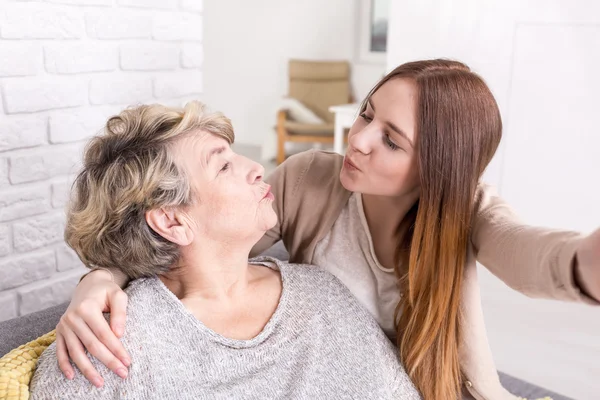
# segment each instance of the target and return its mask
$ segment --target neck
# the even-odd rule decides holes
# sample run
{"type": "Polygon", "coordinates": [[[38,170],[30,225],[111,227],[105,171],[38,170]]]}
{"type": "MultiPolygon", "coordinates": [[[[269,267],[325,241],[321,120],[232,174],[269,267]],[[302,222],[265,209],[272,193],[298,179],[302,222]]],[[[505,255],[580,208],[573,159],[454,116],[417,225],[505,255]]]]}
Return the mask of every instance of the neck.
{"type": "Polygon", "coordinates": [[[413,193],[398,197],[371,195],[363,194],[362,197],[364,211],[371,234],[375,236],[384,235],[387,237],[395,237],[398,227],[405,217],[408,212],[414,205],[418,199],[418,192],[413,193]]]}
{"type": "Polygon", "coordinates": [[[182,248],[180,258],[175,269],[160,277],[163,282],[179,299],[194,298],[217,300],[228,298],[234,298],[244,294],[252,277],[248,262],[248,258],[252,245],[246,246],[234,246],[229,243],[217,243],[204,240],[202,245],[194,244],[182,248]]]}

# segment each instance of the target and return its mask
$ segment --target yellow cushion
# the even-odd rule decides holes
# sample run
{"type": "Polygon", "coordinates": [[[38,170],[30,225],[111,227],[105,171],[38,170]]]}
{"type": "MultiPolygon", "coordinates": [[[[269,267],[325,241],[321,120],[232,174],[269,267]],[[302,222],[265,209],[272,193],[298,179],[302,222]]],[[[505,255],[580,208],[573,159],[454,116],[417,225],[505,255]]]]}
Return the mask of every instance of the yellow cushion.
{"type": "MultiPolygon", "coordinates": [[[[545,398],[536,399],[539,400],[553,400],[549,397],[543,397],[545,398]]],[[[519,397],[518,399],[522,400],[526,400],[528,399],[519,397]]]]}
{"type": "Polygon", "coordinates": [[[29,385],[37,364],[39,358],[42,353],[56,338],[54,330],[36,339],[13,350],[0,359],[0,400],[25,400],[29,399],[29,385]]]}

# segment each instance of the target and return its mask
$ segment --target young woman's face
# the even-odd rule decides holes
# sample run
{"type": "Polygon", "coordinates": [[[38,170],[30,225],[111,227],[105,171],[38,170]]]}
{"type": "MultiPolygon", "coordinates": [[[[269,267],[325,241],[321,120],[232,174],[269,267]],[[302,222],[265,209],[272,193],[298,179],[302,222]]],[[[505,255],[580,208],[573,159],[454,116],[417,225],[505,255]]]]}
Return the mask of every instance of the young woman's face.
{"type": "Polygon", "coordinates": [[[349,132],[348,147],[340,177],[341,183],[347,190],[367,194],[396,197],[419,192],[419,178],[415,145],[416,115],[416,102],[417,88],[412,81],[404,79],[392,79],[381,86],[370,98],[366,109],[356,120],[349,132]]]}

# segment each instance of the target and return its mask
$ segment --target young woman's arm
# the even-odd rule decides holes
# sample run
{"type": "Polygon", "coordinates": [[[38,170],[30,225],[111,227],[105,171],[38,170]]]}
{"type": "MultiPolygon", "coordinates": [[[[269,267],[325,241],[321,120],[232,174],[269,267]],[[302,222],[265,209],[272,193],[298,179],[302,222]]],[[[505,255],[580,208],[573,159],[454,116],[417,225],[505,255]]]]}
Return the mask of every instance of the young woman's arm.
{"type": "Polygon", "coordinates": [[[575,283],[581,288],[583,292],[600,303],[600,228],[582,241],[581,245],[577,251],[577,264],[575,270],[575,283]]]}
{"type": "Polygon", "coordinates": [[[600,263],[599,252],[600,234],[585,236],[577,232],[554,230],[529,226],[520,221],[511,208],[488,187],[482,185],[478,190],[476,202],[476,213],[473,223],[472,242],[477,252],[477,260],[512,288],[532,297],[540,297],[571,301],[580,301],[597,305],[600,301],[598,290],[600,283],[600,263]]]}

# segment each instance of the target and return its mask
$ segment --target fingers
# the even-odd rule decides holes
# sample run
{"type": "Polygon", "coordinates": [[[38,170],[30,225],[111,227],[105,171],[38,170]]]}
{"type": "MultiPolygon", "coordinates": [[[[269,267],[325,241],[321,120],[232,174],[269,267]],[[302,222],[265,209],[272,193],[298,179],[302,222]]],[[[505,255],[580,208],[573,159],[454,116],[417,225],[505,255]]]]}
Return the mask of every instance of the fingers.
{"type": "Polygon", "coordinates": [[[92,272],[76,289],[69,307],[57,327],[57,341],[56,348],[59,367],[68,379],[72,379],[76,374],[70,359],[74,363],[88,380],[98,387],[103,386],[103,379],[90,361],[92,355],[109,369],[124,379],[127,375],[127,367],[131,363],[129,355],[112,329],[120,336],[124,333],[126,316],[127,296],[112,280],[108,281],[98,272],[92,272]],[[115,316],[111,318],[111,326],[102,315],[102,311],[113,311],[114,308],[115,316]],[[91,356],[86,353],[86,348],[91,356]]]}
{"type": "Polygon", "coordinates": [[[103,386],[104,381],[93,366],[84,350],[83,345],[72,331],[65,329],[63,333],[65,343],[70,357],[85,377],[95,386],[99,388],[103,386]]]}
{"type": "Polygon", "coordinates": [[[127,295],[124,291],[120,290],[121,291],[115,291],[113,295],[109,297],[109,306],[111,311],[110,320],[110,324],[113,332],[119,337],[123,335],[125,326],[126,318],[126,310],[128,299],[127,295]]]}
{"type": "MultiPolygon", "coordinates": [[[[81,338],[83,343],[88,350],[93,355],[110,369],[114,372],[121,376],[117,371],[123,367],[128,367],[131,363],[130,357],[121,342],[110,328],[106,320],[103,315],[90,315],[86,317],[85,326],[82,325],[82,332],[76,331],[77,335],[81,338]],[[90,346],[96,346],[98,340],[110,354],[110,356],[105,356],[103,350],[99,350],[99,354],[94,354],[90,346]],[[82,335],[86,335],[85,339],[82,335]],[[117,359],[117,363],[113,362],[117,359]]],[[[111,324],[113,318],[111,312],[111,324]]]]}
{"type": "Polygon", "coordinates": [[[74,371],[69,360],[69,356],[65,342],[61,332],[57,327],[56,338],[56,353],[59,367],[62,372],[69,380],[73,379],[74,375],[74,371]]]}
{"type": "Polygon", "coordinates": [[[76,319],[70,322],[73,332],[77,337],[82,345],[86,348],[88,352],[109,369],[122,378],[126,378],[127,374],[127,368],[105,344],[109,342],[111,347],[119,349],[120,352],[126,354],[125,350],[120,342],[109,328],[108,324],[102,315],[98,316],[88,316],[89,325],[82,319],[76,319]],[[92,327],[96,328],[98,332],[94,332],[92,327]]]}

